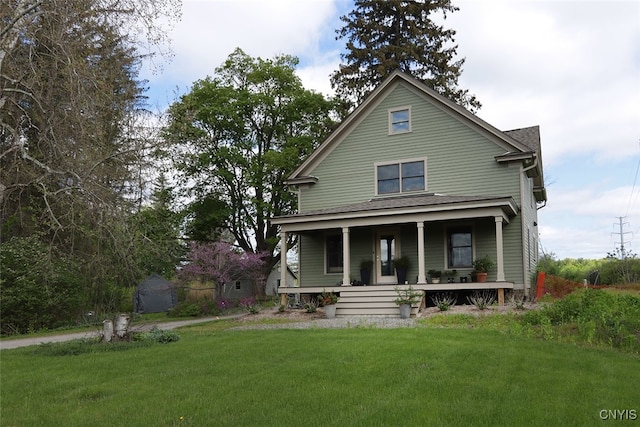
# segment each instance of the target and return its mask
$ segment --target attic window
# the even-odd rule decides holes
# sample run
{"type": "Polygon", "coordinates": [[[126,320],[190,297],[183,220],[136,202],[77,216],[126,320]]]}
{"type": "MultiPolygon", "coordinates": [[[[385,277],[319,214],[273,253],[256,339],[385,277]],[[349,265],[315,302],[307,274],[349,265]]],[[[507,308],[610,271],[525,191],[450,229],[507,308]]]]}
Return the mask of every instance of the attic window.
{"type": "Polygon", "coordinates": [[[404,108],[393,109],[389,110],[389,134],[391,135],[411,132],[411,111],[410,107],[402,107],[404,108]]]}

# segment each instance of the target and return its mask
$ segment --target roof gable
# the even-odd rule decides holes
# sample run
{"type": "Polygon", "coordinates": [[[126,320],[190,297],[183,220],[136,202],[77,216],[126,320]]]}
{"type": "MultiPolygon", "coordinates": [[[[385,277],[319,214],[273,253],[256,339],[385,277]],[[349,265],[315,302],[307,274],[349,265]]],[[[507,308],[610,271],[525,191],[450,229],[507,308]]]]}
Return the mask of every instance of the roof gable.
{"type": "MultiPolygon", "coordinates": [[[[371,93],[368,98],[341,123],[338,127],[290,176],[287,183],[295,184],[310,180],[310,174],[352,131],[356,127],[394,90],[400,85],[403,85],[455,119],[483,133],[506,150],[505,155],[524,155],[530,158],[536,150],[524,141],[514,137],[528,136],[522,138],[531,143],[535,138],[527,133],[514,133],[510,135],[499,130],[448,99],[439,94],[421,82],[401,72],[396,71],[371,93]]],[[[539,131],[538,133],[538,148],[539,146],[539,131]]]]}

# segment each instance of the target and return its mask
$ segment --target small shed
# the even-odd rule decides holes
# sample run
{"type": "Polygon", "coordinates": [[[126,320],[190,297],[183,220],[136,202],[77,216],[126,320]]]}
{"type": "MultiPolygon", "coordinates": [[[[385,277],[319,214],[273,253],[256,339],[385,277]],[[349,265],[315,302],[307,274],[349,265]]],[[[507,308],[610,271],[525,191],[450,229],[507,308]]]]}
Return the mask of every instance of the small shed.
{"type": "MultiPolygon", "coordinates": [[[[278,288],[280,285],[281,280],[280,261],[278,261],[270,273],[267,279],[266,287],[265,291],[266,295],[278,295],[278,288]]],[[[297,286],[297,277],[295,273],[287,265],[286,284],[283,286],[292,287],[297,286]]]]}
{"type": "Polygon", "coordinates": [[[136,287],[133,297],[133,308],[135,313],[153,313],[166,311],[174,307],[177,303],[177,295],[176,290],[173,284],[158,274],[152,274],[136,287]]]}

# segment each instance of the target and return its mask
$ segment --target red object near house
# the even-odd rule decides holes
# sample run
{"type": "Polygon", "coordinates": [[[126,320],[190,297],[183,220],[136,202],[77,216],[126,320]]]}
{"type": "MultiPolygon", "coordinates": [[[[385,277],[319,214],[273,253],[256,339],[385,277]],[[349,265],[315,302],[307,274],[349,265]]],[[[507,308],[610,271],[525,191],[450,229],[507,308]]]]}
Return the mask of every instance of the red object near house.
{"type": "Polygon", "coordinates": [[[537,277],[536,290],[536,300],[540,299],[544,296],[545,292],[544,285],[546,273],[544,272],[539,272],[537,277]]]}

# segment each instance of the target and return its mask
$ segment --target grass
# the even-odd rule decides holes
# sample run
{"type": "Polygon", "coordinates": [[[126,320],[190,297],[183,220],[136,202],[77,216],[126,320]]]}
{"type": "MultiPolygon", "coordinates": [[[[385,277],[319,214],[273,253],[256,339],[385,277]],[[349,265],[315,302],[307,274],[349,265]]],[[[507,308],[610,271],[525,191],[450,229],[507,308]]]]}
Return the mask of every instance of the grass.
{"type": "MultiPolygon", "coordinates": [[[[87,324],[50,329],[45,329],[25,334],[3,335],[0,336],[0,341],[5,340],[10,340],[26,338],[34,338],[51,336],[63,334],[67,334],[87,332],[102,331],[101,319],[109,319],[114,320],[115,314],[110,315],[101,317],[100,321],[96,321],[91,324],[88,321],[87,324]]],[[[133,327],[138,327],[147,324],[154,324],[162,322],[170,322],[180,320],[187,320],[184,318],[176,318],[168,317],[166,312],[160,313],[134,314],[130,324],[133,327]]],[[[226,315],[230,313],[225,313],[221,315],[226,315]]]]}
{"type": "Polygon", "coordinates": [[[56,357],[38,347],[2,351],[1,422],[2,426],[200,426],[204,425],[309,426],[465,425],[510,426],[517,425],[593,425],[601,423],[599,412],[603,409],[640,409],[640,372],[638,355],[516,336],[488,328],[444,328],[428,327],[381,330],[371,328],[228,331],[236,322],[223,321],[181,329],[180,341],[135,348],[125,351],[93,353],[56,357]]]}

